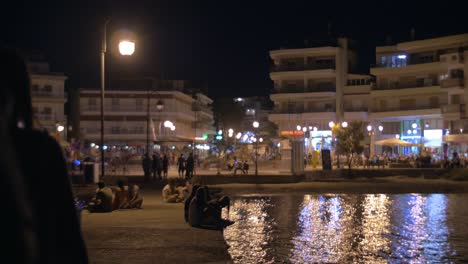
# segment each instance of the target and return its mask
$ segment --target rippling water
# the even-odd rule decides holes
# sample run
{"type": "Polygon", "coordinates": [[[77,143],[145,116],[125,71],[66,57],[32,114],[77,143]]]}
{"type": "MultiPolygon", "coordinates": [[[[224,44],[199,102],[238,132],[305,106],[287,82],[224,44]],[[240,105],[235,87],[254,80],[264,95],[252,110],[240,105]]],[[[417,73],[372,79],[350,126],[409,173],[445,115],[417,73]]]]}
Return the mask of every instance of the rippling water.
{"type": "Polygon", "coordinates": [[[225,211],[224,216],[236,222],[224,230],[224,236],[229,246],[229,251],[235,263],[311,263],[318,262],[351,263],[447,263],[468,261],[468,194],[403,194],[397,195],[375,194],[361,195],[327,194],[317,195],[248,196],[233,197],[229,214],[225,211]]]}

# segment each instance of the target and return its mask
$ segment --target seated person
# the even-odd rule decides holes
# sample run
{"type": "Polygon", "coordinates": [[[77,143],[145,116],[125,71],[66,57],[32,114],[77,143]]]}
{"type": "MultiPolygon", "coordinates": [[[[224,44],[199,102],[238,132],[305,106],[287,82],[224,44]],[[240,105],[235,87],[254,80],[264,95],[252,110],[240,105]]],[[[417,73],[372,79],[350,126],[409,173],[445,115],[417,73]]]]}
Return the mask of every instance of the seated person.
{"type": "Polygon", "coordinates": [[[142,197],[139,191],[139,189],[140,189],[138,185],[134,184],[128,193],[128,197],[127,201],[123,207],[123,208],[130,209],[136,208],[141,209],[142,209],[143,198],[142,197]]]}
{"type": "Polygon", "coordinates": [[[184,179],[180,179],[180,180],[177,185],[176,189],[179,194],[179,197],[183,197],[182,198],[184,201],[189,197],[190,193],[191,186],[190,182],[184,179]]]}
{"type": "Polygon", "coordinates": [[[190,202],[188,210],[188,222],[191,226],[196,227],[211,227],[220,228],[232,223],[221,218],[221,211],[222,207],[226,206],[226,202],[229,202],[229,198],[226,197],[221,201],[217,199],[206,200],[210,198],[208,188],[205,186],[197,188],[195,196],[190,202]]]}
{"type": "Polygon", "coordinates": [[[195,184],[191,189],[190,195],[188,197],[185,201],[184,204],[184,214],[185,222],[188,222],[188,216],[189,208],[191,200],[195,197],[197,191],[200,186],[201,185],[195,184]]]}
{"type": "Polygon", "coordinates": [[[183,201],[183,197],[179,195],[179,193],[176,188],[176,183],[175,179],[169,179],[168,182],[168,184],[164,187],[162,191],[163,201],[167,203],[176,203],[181,202],[183,201]]]}
{"type": "Polygon", "coordinates": [[[112,190],[108,187],[105,186],[104,182],[100,181],[98,184],[98,188],[96,191],[96,195],[88,205],[88,210],[91,212],[110,212],[112,211],[113,199],[113,195],[112,190]]]}
{"type": "Polygon", "coordinates": [[[114,193],[113,210],[123,209],[126,204],[127,204],[128,194],[128,186],[125,186],[123,181],[121,180],[120,179],[117,183],[117,187],[115,188],[114,189],[114,193]]]}

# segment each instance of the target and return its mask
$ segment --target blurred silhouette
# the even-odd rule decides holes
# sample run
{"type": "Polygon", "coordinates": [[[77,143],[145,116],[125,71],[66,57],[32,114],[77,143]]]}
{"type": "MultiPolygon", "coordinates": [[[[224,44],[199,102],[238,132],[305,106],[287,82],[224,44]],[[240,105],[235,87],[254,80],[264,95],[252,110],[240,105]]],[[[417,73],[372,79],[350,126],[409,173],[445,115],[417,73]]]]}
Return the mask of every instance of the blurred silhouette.
{"type": "MultiPolygon", "coordinates": [[[[36,130],[32,128],[32,111],[30,91],[30,82],[25,63],[15,51],[7,49],[0,48],[0,74],[2,82],[0,93],[2,111],[1,130],[11,136],[11,150],[6,158],[2,153],[2,183],[9,184],[14,189],[8,190],[13,192],[8,200],[13,200],[16,208],[9,204],[1,216],[18,217],[18,222],[12,226],[27,229],[31,226],[30,235],[19,236],[14,242],[19,244],[25,251],[24,256],[20,256],[11,263],[88,263],[86,249],[82,236],[74,203],[72,190],[61,148],[55,140],[47,134],[36,130]],[[31,225],[26,221],[31,218],[31,225]],[[28,259],[30,255],[37,258],[28,259]]],[[[14,232],[13,228],[7,232],[14,232]]],[[[5,148],[10,146],[2,144],[5,148]]]]}

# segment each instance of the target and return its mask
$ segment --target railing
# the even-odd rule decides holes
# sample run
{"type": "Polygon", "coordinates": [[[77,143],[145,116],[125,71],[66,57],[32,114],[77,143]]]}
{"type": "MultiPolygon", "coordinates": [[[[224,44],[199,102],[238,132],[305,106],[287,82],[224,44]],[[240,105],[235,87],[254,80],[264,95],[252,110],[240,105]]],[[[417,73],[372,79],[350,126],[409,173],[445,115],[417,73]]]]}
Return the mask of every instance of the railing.
{"type": "Polygon", "coordinates": [[[315,70],[330,69],[334,69],[336,68],[335,64],[331,64],[319,65],[315,64],[295,65],[287,65],[281,64],[279,65],[275,65],[270,68],[271,72],[275,72],[292,71],[296,71],[315,70]]]}
{"type": "Polygon", "coordinates": [[[280,88],[274,93],[305,93],[324,92],[336,92],[336,90],[335,86],[331,85],[333,86],[324,86],[318,87],[320,86],[299,87],[297,87],[291,88],[293,87],[285,88],[280,88]]]}
{"type": "Polygon", "coordinates": [[[347,108],[345,107],[344,111],[347,112],[366,112],[368,111],[368,107],[355,107],[347,108]]]}
{"type": "Polygon", "coordinates": [[[386,90],[401,89],[416,88],[427,87],[436,86],[440,84],[437,80],[431,79],[433,80],[429,83],[419,83],[415,82],[405,83],[396,83],[384,85],[374,85],[372,86],[372,90],[386,90]]]}
{"type": "Polygon", "coordinates": [[[437,109],[439,109],[439,107],[424,106],[412,105],[411,105],[403,105],[405,106],[393,107],[387,107],[383,109],[379,108],[374,108],[373,107],[372,112],[381,112],[398,111],[417,110],[437,109]]]}
{"type": "Polygon", "coordinates": [[[445,105],[441,107],[442,114],[443,113],[460,113],[462,108],[462,105],[460,104],[448,104],[450,105],[445,105]]]}
{"type": "Polygon", "coordinates": [[[449,79],[443,80],[441,82],[441,86],[442,88],[459,87],[463,87],[464,85],[464,80],[461,78],[451,78],[453,79],[449,79]]]}
{"type": "Polygon", "coordinates": [[[47,91],[39,90],[32,90],[31,93],[32,96],[41,97],[51,97],[64,98],[65,96],[66,95],[62,92],[47,91]]]}
{"type": "Polygon", "coordinates": [[[306,108],[304,109],[276,109],[271,112],[274,114],[289,114],[304,113],[308,113],[327,112],[335,112],[335,109],[333,108],[306,108]]]}

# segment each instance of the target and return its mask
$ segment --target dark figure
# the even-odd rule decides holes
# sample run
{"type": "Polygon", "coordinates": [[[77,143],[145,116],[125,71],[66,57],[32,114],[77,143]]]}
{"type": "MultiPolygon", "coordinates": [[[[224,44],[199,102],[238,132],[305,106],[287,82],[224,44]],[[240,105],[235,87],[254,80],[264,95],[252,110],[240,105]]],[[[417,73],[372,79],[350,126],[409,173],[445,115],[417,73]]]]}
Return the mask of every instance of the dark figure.
{"type": "Polygon", "coordinates": [[[247,160],[245,160],[243,164],[243,172],[244,174],[248,174],[249,169],[249,165],[247,160]]]}
{"type": "Polygon", "coordinates": [[[169,161],[167,155],[164,155],[163,157],[162,164],[163,176],[166,180],[168,176],[168,174],[169,161]]]}
{"type": "MultiPolygon", "coordinates": [[[[22,244],[32,245],[37,263],[88,263],[86,248],[82,237],[70,181],[62,151],[56,140],[50,137],[47,133],[32,129],[32,112],[30,92],[30,82],[24,61],[13,51],[0,48],[0,78],[2,82],[0,92],[1,121],[2,131],[11,135],[12,152],[7,153],[15,156],[12,160],[15,173],[21,173],[22,185],[13,191],[18,195],[24,195],[27,199],[30,206],[30,222],[17,222],[22,228],[32,236],[26,241],[11,240],[22,249],[22,244]],[[31,152],[32,147],[36,150],[31,152]]],[[[15,226],[6,226],[2,237],[12,231],[15,226]]],[[[3,211],[2,218],[9,219],[11,213],[3,211]]],[[[9,262],[18,263],[25,258],[20,258],[9,262]]],[[[13,252],[6,252],[4,247],[4,257],[13,252]]],[[[33,252],[24,252],[26,258],[33,252]]],[[[2,170],[2,183],[5,176],[2,170]]],[[[18,221],[25,220],[18,217],[18,221]]],[[[8,204],[5,209],[10,209],[8,204]]]]}
{"type": "Polygon", "coordinates": [[[198,189],[201,185],[195,184],[194,186],[193,184],[192,190],[188,198],[185,200],[184,205],[184,214],[185,222],[188,222],[188,216],[190,203],[191,201],[195,196],[198,189]]]}
{"type": "Polygon", "coordinates": [[[193,155],[194,154],[190,153],[187,159],[186,164],[186,178],[190,180],[193,175],[194,165],[194,160],[193,155]]]}
{"type": "Polygon", "coordinates": [[[221,217],[221,212],[223,207],[228,207],[229,209],[230,200],[228,197],[224,196],[219,199],[215,199],[211,198],[208,187],[206,186],[200,186],[196,191],[195,197],[190,201],[188,213],[188,222],[191,226],[196,227],[213,227],[218,228],[226,226],[226,222],[221,217]]]}
{"type": "Polygon", "coordinates": [[[236,157],[234,157],[234,160],[233,165],[234,171],[233,175],[236,175],[238,170],[240,170],[243,174],[243,164],[239,162],[238,162],[236,157]]]}
{"type": "Polygon", "coordinates": [[[178,171],[179,177],[183,177],[185,169],[185,159],[183,155],[184,154],[181,154],[177,161],[178,171]]]}
{"type": "Polygon", "coordinates": [[[153,154],[152,166],[153,176],[153,180],[159,179],[163,178],[161,176],[161,170],[162,172],[161,165],[161,160],[159,156],[159,154],[153,154]]]}
{"type": "Polygon", "coordinates": [[[151,159],[148,154],[145,154],[142,160],[142,165],[144,173],[144,178],[145,182],[148,182],[150,180],[152,171],[152,163],[151,159]]]}

